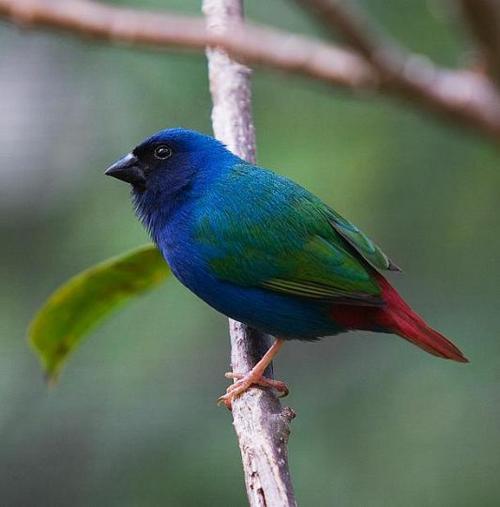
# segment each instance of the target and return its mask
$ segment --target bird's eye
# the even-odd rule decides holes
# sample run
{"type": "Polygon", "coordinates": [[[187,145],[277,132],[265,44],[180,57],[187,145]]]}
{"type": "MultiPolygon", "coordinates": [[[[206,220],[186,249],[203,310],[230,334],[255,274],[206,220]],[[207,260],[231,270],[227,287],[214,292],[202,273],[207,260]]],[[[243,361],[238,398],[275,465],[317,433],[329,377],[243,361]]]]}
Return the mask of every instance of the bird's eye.
{"type": "Polygon", "coordinates": [[[166,145],[160,145],[155,148],[154,153],[155,158],[162,160],[168,159],[172,154],[172,151],[170,147],[166,145]]]}

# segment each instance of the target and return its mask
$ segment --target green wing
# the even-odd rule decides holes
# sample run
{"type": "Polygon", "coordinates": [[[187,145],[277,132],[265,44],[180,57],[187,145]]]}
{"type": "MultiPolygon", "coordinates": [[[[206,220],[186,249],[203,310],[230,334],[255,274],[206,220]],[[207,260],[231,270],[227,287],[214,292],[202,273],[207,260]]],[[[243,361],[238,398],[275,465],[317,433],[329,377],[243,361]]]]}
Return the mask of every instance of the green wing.
{"type": "Polygon", "coordinates": [[[395,263],[390,260],[386,254],[354,225],[345,219],[339,214],[332,209],[327,207],[327,213],[328,219],[331,225],[351,247],[355,249],[360,255],[374,267],[381,270],[402,271],[395,263]]]}
{"type": "Polygon", "coordinates": [[[219,278],[242,286],[259,287],[300,297],[366,305],[382,305],[379,287],[372,275],[368,263],[380,269],[390,269],[393,265],[381,250],[354,226],[328,207],[318,198],[296,184],[271,172],[249,166],[240,166],[224,184],[216,188],[198,209],[211,209],[210,215],[200,215],[197,239],[206,252],[212,272],[219,278]]]}

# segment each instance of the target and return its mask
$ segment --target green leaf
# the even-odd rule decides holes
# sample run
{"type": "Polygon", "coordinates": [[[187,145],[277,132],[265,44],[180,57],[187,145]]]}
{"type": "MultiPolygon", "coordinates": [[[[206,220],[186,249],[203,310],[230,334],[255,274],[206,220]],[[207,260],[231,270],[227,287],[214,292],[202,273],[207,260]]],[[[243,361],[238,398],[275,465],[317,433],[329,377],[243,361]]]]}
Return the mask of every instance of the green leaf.
{"type": "Polygon", "coordinates": [[[159,251],[152,245],[147,245],[100,263],[73,277],[55,291],[35,316],[29,328],[28,335],[31,342],[40,358],[49,381],[56,381],[64,362],[85,335],[115,309],[130,299],[160,284],[169,273],[169,269],[159,251]]]}

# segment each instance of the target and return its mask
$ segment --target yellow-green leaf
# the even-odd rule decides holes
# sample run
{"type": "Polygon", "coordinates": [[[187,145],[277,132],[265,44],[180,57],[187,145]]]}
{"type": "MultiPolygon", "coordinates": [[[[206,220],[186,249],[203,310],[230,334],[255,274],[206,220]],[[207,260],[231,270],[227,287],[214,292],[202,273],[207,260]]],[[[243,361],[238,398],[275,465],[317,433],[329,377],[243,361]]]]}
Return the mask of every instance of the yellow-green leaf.
{"type": "Polygon", "coordinates": [[[29,338],[39,356],[49,381],[56,380],[64,362],[86,333],[96,326],[105,316],[131,298],[163,282],[170,271],[158,250],[152,245],[147,245],[100,263],[71,278],[54,292],[35,316],[29,328],[29,338]]]}

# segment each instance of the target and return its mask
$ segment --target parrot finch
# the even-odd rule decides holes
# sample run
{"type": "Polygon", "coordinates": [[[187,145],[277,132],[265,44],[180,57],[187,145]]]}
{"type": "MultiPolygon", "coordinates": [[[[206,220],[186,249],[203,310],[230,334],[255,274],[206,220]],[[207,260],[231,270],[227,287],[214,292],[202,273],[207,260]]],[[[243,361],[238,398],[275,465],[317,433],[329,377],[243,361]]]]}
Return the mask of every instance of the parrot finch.
{"type": "Polygon", "coordinates": [[[276,341],[252,370],[245,375],[227,374],[236,380],[219,400],[230,407],[232,400],[253,385],[269,386],[286,394],[286,384],[262,376],[264,371],[286,340],[311,340],[352,330],[364,330],[396,334],[435,356],[460,362],[468,362],[460,350],[413,311],[380,272],[400,270],[366,235],[312,193],[290,180],[273,172],[242,160],[214,138],[186,129],[165,129],[151,136],[106,170],[106,174],[130,183],[136,212],[177,278],[194,293],[214,308],[225,315],[275,337],[276,341]]]}

